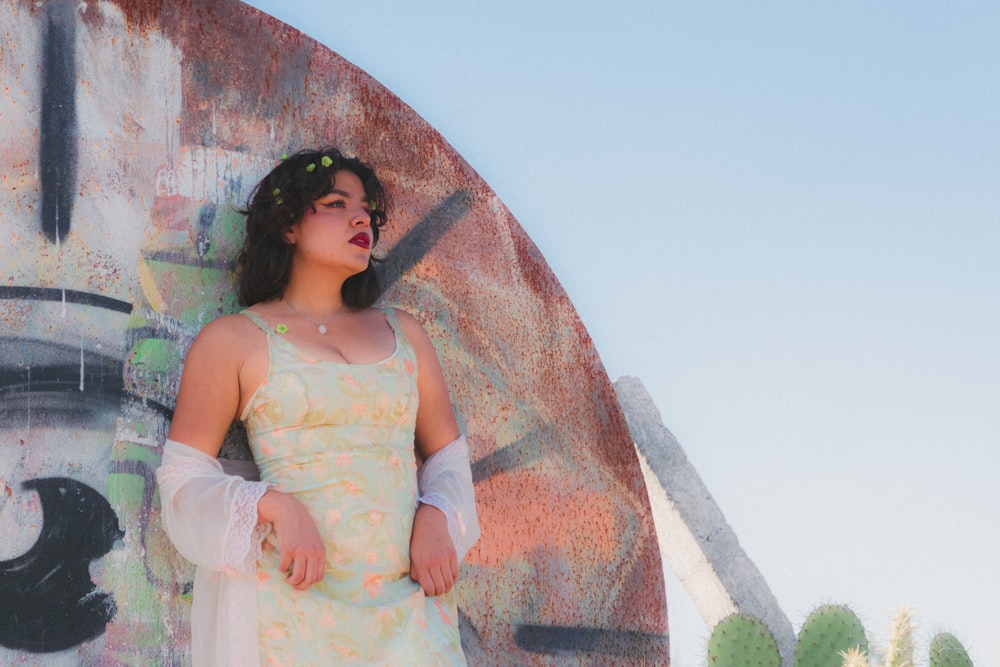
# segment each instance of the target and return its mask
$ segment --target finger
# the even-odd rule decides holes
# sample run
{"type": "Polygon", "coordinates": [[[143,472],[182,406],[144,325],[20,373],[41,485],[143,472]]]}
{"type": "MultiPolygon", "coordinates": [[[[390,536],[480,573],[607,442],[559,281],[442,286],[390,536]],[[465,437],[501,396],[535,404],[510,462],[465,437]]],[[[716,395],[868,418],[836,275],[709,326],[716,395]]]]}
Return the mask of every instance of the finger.
{"type": "Polygon", "coordinates": [[[430,571],[430,567],[416,562],[411,561],[410,578],[419,583],[426,581],[430,571]]]}
{"type": "Polygon", "coordinates": [[[444,594],[450,591],[453,587],[456,581],[456,579],[453,573],[450,568],[446,568],[442,570],[442,575],[444,580],[445,588],[438,594],[444,594]]]}
{"type": "Polygon", "coordinates": [[[424,571],[417,571],[415,574],[415,580],[419,584],[425,595],[433,595],[429,590],[433,583],[426,575],[424,571]]]}
{"type": "Polygon", "coordinates": [[[294,585],[295,590],[303,591],[310,587],[313,582],[311,574],[312,567],[307,559],[305,566],[302,569],[302,580],[295,584],[294,585]]]}
{"type": "Polygon", "coordinates": [[[278,570],[287,575],[291,574],[292,565],[294,558],[293,553],[289,550],[282,550],[278,570]]]}
{"type": "Polygon", "coordinates": [[[295,582],[291,582],[296,590],[304,590],[308,588],[311,583],[309,576],[309,561],[306,558],[302,570],[302,579],[295,582]]]}
{"type": "Polygon", "coordinates": [[[433,596],[436,594],[434,588],[434,583],[433,579],[425,569],[424,571],[418,572],[418,576],[417,580],[426,596],[433,596]]]}
{"type": "Polygon", "coordinates": [[[449,588],[446,583],[445,573],[441,567],[436,567],[431,570],[431,575],[433,582],[434,591],[433,595],[437,595],[444,594],[447,590],[449,588]]]}
{"type": "Polygon", "coordinates": [[[304,580],[301,585],[302,590],[322,580],[323,576],[322,569],[322,562],[317,558],[309,560],[304,580]]]}
{"type": "Polygon", "coordinates": [[[287,580],[293,587],[297,587],[301,584],[305,577],[306,568],[305,559],[297,558],[292,563],[287,580]]]}

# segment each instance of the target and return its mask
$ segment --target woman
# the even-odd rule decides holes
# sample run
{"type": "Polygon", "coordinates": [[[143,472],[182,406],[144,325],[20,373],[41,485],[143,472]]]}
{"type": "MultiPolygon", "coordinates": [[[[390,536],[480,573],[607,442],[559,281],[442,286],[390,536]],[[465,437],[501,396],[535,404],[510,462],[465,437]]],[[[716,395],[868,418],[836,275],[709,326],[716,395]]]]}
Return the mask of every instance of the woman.
{"type": "Polygon", "coordinates": [[[467,446],[458,429],[436,353],[418,321],[402,311],[372,308],[380,293],[371,254],[386,219],[386,195],[372,168],[326,147],[284,159],[256,188],[247,209],[247,236],[239,261],[238,290],[245,311],[213,320],[199,334],[188,352],[162,465],[158,470],[165,528],[180,552],[197,565],[192,616],[193,665],[453,664],[463,664],[453,589],[460,559],[479,536],[467,446]],[[215,457],[233,420],[243,420],[261,482],[227,475],[215,457]],[[418,478],[413,444],[423,462],[418,478]]]}

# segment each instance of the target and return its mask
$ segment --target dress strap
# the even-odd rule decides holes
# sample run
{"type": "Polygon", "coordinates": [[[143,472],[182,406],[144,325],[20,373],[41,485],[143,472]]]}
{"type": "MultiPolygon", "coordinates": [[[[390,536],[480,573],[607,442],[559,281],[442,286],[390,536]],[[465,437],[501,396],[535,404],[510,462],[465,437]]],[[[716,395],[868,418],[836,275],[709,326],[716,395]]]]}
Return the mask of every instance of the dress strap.
{"type": "Polygon", "coordinates": [[[271,355],[273,355],[273,345],[272,340],[275,339],[269,326],[265,320],[258,314],[245,308],[238,313],[248,318],[259,328],[265,333],[269,358],[268,374],[255,389],[246,403],[243,412],[239,416],[239,420],[245,424],[251,413],[257,396],[261,389],[267,382],[267,378],[270,374],[271,355]]]}
{"type": "Polygon", "coordinates": [[[408,338],[403,331],[399,322],[396,309],[391,307],[381,307],[379,308],[393,332],[396,338],[399,351],[407,358],[416,361],[416,355],[415,350],[408,338]]]}
{"type": "Polygon", "coordinates": [[[264,319],[258,314],[248,309],[243,309],[239,314],[247,317],[270,337],[271,333],[271,329],[264,319]]]}
{"type": "Polygon", "coordinates": [[[389,307],[380,307],[379,309],[385,317],[389,325],[397,335],[402,335],[401,332],[395,308],[389,307]]]}

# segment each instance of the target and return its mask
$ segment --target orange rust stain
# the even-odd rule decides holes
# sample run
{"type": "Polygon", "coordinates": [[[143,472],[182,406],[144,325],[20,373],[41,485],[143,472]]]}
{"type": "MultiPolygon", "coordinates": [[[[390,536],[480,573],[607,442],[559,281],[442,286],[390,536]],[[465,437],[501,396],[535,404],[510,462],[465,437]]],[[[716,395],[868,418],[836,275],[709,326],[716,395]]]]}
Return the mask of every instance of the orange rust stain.
{"type": "Polygon", "coordinates": [[[570,555],[584,548],[594,561],[609,562],[618,559],[622,546],[619,535],[617,514],[606,493],[574,485],[579,481],[572,477],[558,477],[528,470],[511,472],[479,482],[476,486],[478,507],[489,508],[489,512],[481,512],[482,536],[480,543],[469,553],[468,560],[481,566],[498,567],[506,560],[520,557],[543,545],[570,555]],[[530,508],[545,508],[544,513],[530,508]]]}

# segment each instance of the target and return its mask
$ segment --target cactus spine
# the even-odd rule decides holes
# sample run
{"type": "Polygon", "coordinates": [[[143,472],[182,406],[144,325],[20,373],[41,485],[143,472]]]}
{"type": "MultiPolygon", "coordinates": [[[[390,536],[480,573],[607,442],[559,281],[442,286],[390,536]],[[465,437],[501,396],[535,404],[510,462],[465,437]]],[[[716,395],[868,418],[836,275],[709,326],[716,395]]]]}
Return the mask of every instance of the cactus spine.
{"type": "Polygon", "coordinates": [[[842,667],[872,667],[867,654],[868,653],[858,647],[855,647],[847,651],[843,651],[839,654],[843,659],[842,667]]]}

